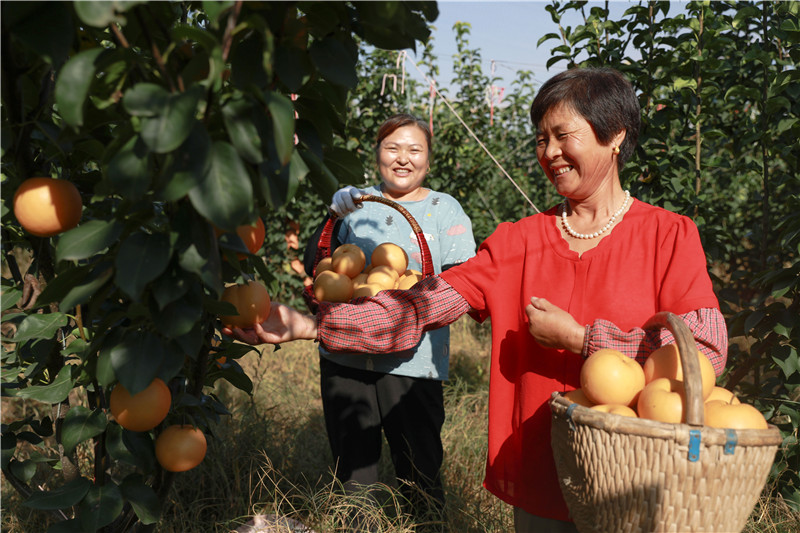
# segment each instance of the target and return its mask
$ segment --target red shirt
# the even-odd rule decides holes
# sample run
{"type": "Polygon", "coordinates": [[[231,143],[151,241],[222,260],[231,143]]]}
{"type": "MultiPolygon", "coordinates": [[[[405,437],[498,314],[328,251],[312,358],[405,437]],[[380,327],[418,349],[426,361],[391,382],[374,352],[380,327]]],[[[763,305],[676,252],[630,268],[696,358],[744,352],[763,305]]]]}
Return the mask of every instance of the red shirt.
{"type": "Polygon", "coordinates": [[[719,376],[726,362],[727,332],[706,268],[705,257],[694,222],[689,219],[635,200],[629,211],[597,247],[579,256],[570,250],[555,224],[556,209],[515,222],[502,224],[481,246],[475,257],[437,277],[427,278],[408,291],[385,291],[354,304],[321,303],[318,318],[318,341],[333,351],[392,352],[416,345],[423,331],[451,323],[471,308],[479,321],[492,316],[492,352],[489,399],[488,454],[484,487],[503,500],[542,518],[569,519],[556,476],[550,445],[550,413],[548,403],[552,391],[566,391],[579,387],[579,370],[584,358],[569,352],[542,348],[529,333],[524,309],[532,296],[544,297],[587,325],[583,357],[603,347],[612,347],[642,361],[657,347],[675,341],[668,330],[641,330],[645,321],[658,311],[671,311],[685,319],[701,349],[711,360],[719,376]]]}
{"type": "Polygon", "coordinates": [[[542,297],[571,314],[579,323],[590,324],[598,318],[612,322],[623,331],[639,327],[659,310],[682,314],[700,308],[718,308],[718,302],[714,294],[697,228],[690,219],[635,200],[621,222],[594,248],[580,255],[570,250],[556,225],[557,208],[513,223],[503,223],[481,246],[475,258],[440,275],[457,290],[483,318],[491,316],[492,348],[489,401],[488,455],[484,487],[505,501],[540,517],[568,520],[568,512],[559,488],[550,443],[550,413],[548,401],[553,391],[566,391],[579,387],[579,373],[583,358],[576,353],[542,348],[528,332],[525,307],[533,296],[542,297]]]}

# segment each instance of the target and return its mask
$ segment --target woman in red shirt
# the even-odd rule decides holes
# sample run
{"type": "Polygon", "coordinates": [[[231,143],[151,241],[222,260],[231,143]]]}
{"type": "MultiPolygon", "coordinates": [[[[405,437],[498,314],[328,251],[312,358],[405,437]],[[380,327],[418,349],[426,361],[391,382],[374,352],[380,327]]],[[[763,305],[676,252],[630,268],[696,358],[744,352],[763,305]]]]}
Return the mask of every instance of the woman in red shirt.
{"type": "Polygon", "coordinates": [[[537,156],[542,169],[564,201],[545,212],[511,223],[501,223],[471,260],[421,282],[408,291],[385,291],[359,304],[322,304],[316,317],[306,315],[276,303],[269,319],[251,330],[227,332],[251,344],[284,342],[297,339],[315,339],[332,351],[385,353],[414,346],[422,331],[447,325],[468,312],[479,321],[491,316],[492,340],[488,430],[488,453],[484,487],[514,507],[516,531],[575,531],[561,494],[550,447],[548,399],[553,391],[565,392],[578,387],[581,362],[599,348],[615,348],[642,362],[655,348],[675,341],[667,329],[644,330],[640,327],[656,312],[669,311],[681,316],[692,331],[700,350],[708,356],[719,376],[727,358],[727,330],[712,288],[697,228],[690,219],[634,199],[620,186],[619,171],[636,148],[640,117],[639,102],[630,83],[616,70],[588,68],[564,71],[543,84],[531,107],[531,119],[536,128],[537,156]]]}

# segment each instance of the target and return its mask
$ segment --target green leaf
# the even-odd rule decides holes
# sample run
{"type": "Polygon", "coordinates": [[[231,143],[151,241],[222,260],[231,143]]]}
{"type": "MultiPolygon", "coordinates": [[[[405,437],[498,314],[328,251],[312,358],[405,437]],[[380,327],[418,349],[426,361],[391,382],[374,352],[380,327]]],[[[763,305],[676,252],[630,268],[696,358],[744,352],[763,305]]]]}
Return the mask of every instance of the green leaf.
{"type": "Polygon", "coordinates": [[[295,47],[285,46],[280,46],[276,49],[275,58],[275,71],[279,79],[291,92],[298,92],[302,87],[304,82],[310,77],[313,67],[306,51],[295,47]]]}
{"type": "MultiPolygon", "coordinates": [[[[246,254],[250,253],[241,238],[236,234],[232,232],[225,232],[219,236],[218,241],[219,247],[223,253],[230,251],[238,253],[246,254]]],[[[235,263],[235,254],[230,254],[231,261],[235,263]]]]}
{"type": "Polygon", "coordinates": [[[165,271],[172,253],[169,237],[161,233],[149,234],[138,232],[132,234],[122,242],[115,260],[116,273],[115,282],[123,291],[135,301],[139,300],[143,291],[147,284],[155,279],[165,271]]]}
{"type": "Polygon", "coordinates": [[[131,474],[124,479],[120,486],[121,495],[130,502],[137,516],[144,525],[157,523],[161,514],[161,502],[153,489],[145,483],[141,475],[137,474],[131,474]]]}
{"type": "Polygon", "coordinates": [[[164,185],[161,191],[162,197],[165,201],[176,201],[187,195],[189,191],[200,183],[202,177],[210,167],[210,160],[209,156],[211,141],[208,132],[202,124],[196,123],[189,136],[186,140],[176,151],[171,154],[172,159],[164,174],[164,185]]]}
{"type": "Polygon", "coordinates": [[[229,359],[238,359],[252,352],[259,353],[255,346],[227,341],[223,343],[224,349],[219,350],[217,357],[225,355],[229,359]]]}
{"type": "MultiPolygon", "coordinates": [[[[57,353],[61,346],[54,338],[49,339],[41,339],[34,342],[26,342],[17,346],[16,354],[17,358],[16,363],[23,361],[31,365],[25,369],[25,377],[35,378],[39,378],[46,369],[47,362],[53,353],[57,353]]],[[[20,367],[15,363],[10,369],[5,365],[2,366],[4,377],[7,383],[14,383],[18,381],[20,367]]]]}
{"type": "Polygon", "coordinates": [[[67,4],[60,2],[10,2],[3,4],[3,31],[8,33],[41,56],[47,62],[57,66],[66,61],[74,37],[73,20],[67,4]],[[41,31],[44,27],[48,31],[41,31]]]}
{"type": "Polygon", "coordinates": [[[766,313],[763,309],[759,309],[750,314],[745,320],[744,325],[744,331],[745,335],[750,335],[751,331],[755,328],[766,315],[766,313]]]}
{"type": "Polygon", "coordinates": [[[192,204],[198,212],[220,229],[228,231],[235,231],[236,227],[248,219],[253,207],[253,193],[252,184],[246,169],[234,147],[229,143],[222,141],[215,141],[211,148],[209,169],[202,177],[200,183],[188,193],[192,204]]]}
{"type": "Polygon", "coordinates": [[[158,375],[166,384],[173,378],[180,373],[184,366],[186,359],[186,354],[197,353],[199,347],[191,351],[185,349],[179,344],[179,340],[188,337],[193,337],[198,340],[198,344],[202,343],[202,335],[198,321],[189,333],[180,337],[173,342],[164,342],[164,353],[158,375]]]}
{"type": "Polygon", "coordinates": [[[103,29],[113,22],[124,26],[126,22],[125,16],[119,15],[128,8],[141,2],[134,1],[125,1],[115,0],[109,1],[98,0],[90,2],[76,2],[74,5],[75,10],[81,20],[88,25],[103,29]]]}
{"type": "Polygon", "coordinates": [[[154,152],[160,154],[169,152],[179,147],[189,136],[195,123],[197,106],[202,94],[202,87],[195,85],[188,92],[170,95],[164,107],[157,116],[142,118],[141,136],[147,146],[154,152]]]}
{"type": "Polygon", "coordinates": [[[219,21],[219,15],[234,5],[233,0],[203,0],[202,5],[213,25],[216,25],[219,21]]]}
{"type": "MultiPolygon", "coordinates": [[[[72,360],[75,357],[85,361],[90,353],[90,343],[81,338],[75,338],[60,351],[61,355],[72,360]]],[[[79,335],[77,327],[73,331],[73,335],[79,335]]],[[[83,327],[85,331],[87,328],[83,327]]]]}
{"type": "Polygon", "coordinates": [[[315,154],[308,150],[301,150],[301,155],[310,170],[309,177],[318,195],[322,201],[327,204],[332,196],[339,189],[339,182],[331,172],[315,154]]]}
{"type": "Polygon", "coordinates": [[[684,188],[684,184],[681,177],[674,176],[669,179],[669,181],[673,189],[676,193],[680,193],[684,188]]]}
{"type": "Polygon", "coordinates": [[[185,297],[176,300],[166,305],[164,309],[156,317],[158,323],[161,324],[161,333],[168,338],[174,338],[185,334],[192,330],[193,326],[201,319],[202,313],[202,300],[189,292],[185,297]]]}
{"type": "Polygon", "coordinates": [[[39,510],[55,510],[68,508],[80,502],[88,492],[92,485],[91,481],[83,477],[79,477],[69,482],[58,488],[48,491],[39,491],[33,492],[23,504],[28,507],[39,510]]]}
{"type": "Polygon", "coordinates": [[[381,49],[394,50],[411,49],[416,52],[416,40],[425,41],[430,37],[430,32],[424,19],[417,14],[412,12],[410,7],[412,4],[404,2],[357,2],[353,4],[357,11],[360,24],[364,38],[371,44],[381,49]]]}
{"type": "Polygon", "coordinates": [[[555,55],[551,54],[550,58],[546,62],[546,68],[548,69],[555,64],[557,64],[563,61],[568,63],[572,59],[569,55],[559,54],[555,55]]]}
{"type": "Polygon", "coordinates": [[[695,90],[697,89],[697,83],[695,79],[677,77],[673,81],[672,86],[673,90],[678,91],[685,88],[689,88],[695,90]]]}
{"type": "Polygon", "coordinates": [[[25,460],[23,461],[15,461],[10,464],[10,469],[14,476],[25,483],[28,484],[35,474],[37,469],[37,463],[30,460],[25,460]]]}
{"type": "Polygon", "coordinates": [[[107,481],[105,485],[100,486],[96,485],[91,487],[81,504],[79,510],[79,520],[86,531],[97,531],[109,524],[122,512],[124,503],[120,489],[113,481],[107,481]]]}
{"type": "Polygon", "coordinates": [[[308,30],[312,35],[326,35],[336,30],[339,26],[339,24],[348,18],[347,8],[345,4],[338,2],[300,2],[300,8],[308,20],[307,24],[308,30]]]}
{"type": "Polygon", "coordinates": [[[104,49],[100,48],[93,48],[80,53],[71,58],[65,65],[61,71],[56,82],[55,91],[55,98],[60,114],[66,123],[76,129],[83,125],[83,106],[95,74],[95,62],[104,49]]]}
{"type": "Polygon", "coordinates": [[[180,364],[182,365],[185,358],[184,354],[197,354],[203,345],[204,331],[199,322],[191,332],[174,340],[175,350],[179,351],[179,356],[180,364]]]}
{"type": "Polygon", "coordinates": [[[284,206],[295,194],[299,185],[296,179],[296,175],[292,174],[289,167],[283,167],[279,169],[274,169],[268,161],[258,166],[260,178],[261,176],[261,188],[266,196],[267,201],[272,208],[277,210],[284,206]]]}
{"type": "Polygon", "coordinates": [[[39,446],[42,442],[42,438],[38,435],[32,432],[28,431],[23,431],[16,434],[18,440],[27,442],[39,446]]]}
{"type": "Polygon", "coordinates": [[[67,325],[68,317],[63,313],[50,313],[48,314],[33,314],[25,318],[19,326],[15,335],[12,341],[18,343],[25,340],[36,339],[49,339],[55,336],[58,329],[67,325]]]}
{"type": "Polygon", "coordinates": [[[760,20],[760,10],[754,6],[744,4],[736,10],[735,15],[731,23],[732,27],[738,29],[744,27],[756,20],[760,20]]]}
{"type": "Polygon", "coordinates": [[[285,165],[289,162],[294,148],[295,120],[295,111],[290,99],[278,93],[273,92],[268,94],[267,105],[272,117],[272,122],[275,145],[281,165],[285,165]]]}
{"type": "Polygon", "coordinates": [[[292,154],[289,171],[290,173],[290,179],[295,182],[301,182],[309,172],[309,169],[299,152],[295,150],[292,154]]]}
{"type": "Polygon", "coordinates": [[[18,390],[15,396],[20,398],[31,399],[50,404],[56,404],[65,400],[75,385],[75,381],[72,377],[73,365],[64,365],[50,384],[41,386],[30,386],[26,388],[18,390]]]}
{"type": "Polygon", "coordinates": [[[791,328],[787,327],[786,325],[779,322],[773,326],[773,331],[779,335],[783,337],[789,338],[791,333],[791,328]]]}
{"type": "Polygon", "coordinates": [[[106,349],[101,349],[97,356],[97,361],[95,370],[95,374],[98,381],[98,384],[104,387],[108,386],[114,382],[116,378],[111,361],[110,351],[106,349]]]}
{"type": "Polygon", "coordinates": [[[154,117],[164,113],[170,98],[170,94],[166,89],[159,85],[152,83],[138,83],[126,91],[122,100],[123,107],[127,112],[133,116],[148,117],[154,117]]]}
{"type": "Polygon", "coordinates": [[[56,303],[60,304],[60,308],[67,310],[71,308],[60,303],[63,297],[77,284],[81,283],[89,274],[91,269],[88,265],[84,266],[74,266],[70,265],[59,273],[56,277],[47,284],[37,300],[37,303],[43,305],[45,304],[56,303]]]}
{"type": "Polygon", "coordinates": [[[354,89],[358,82],[355,66],[357,58],[352,56],[345,47],[343,43],[333,37],[327,37],[313,42],[309,49],[310,56],[316,68],[326,79],[335,84],[354,89]]]}
{"type": "Polygon", "coordinates": [[[220,265],[219,260],[210,260],[200,252],[194,243],[185,250],[180,253],[179,262],[181,268],[187,272],[193,273],[198,275],[206,286],[214,290],[215,294],[221,294],[223,289],[222,282],[220,276],[220,265]]]}
{"type": "Polygon", "coordinates": [[[788,98],[781,96],[777,96],[768,99],[765,107],[765,112],[769,114],[779,114],[785,111],[784,110],[788,111],[792,108],[792,103],[788,98]]]}
{"type": "Polygon", "coordinates": [[[135,466],[146,472],[152,471],[155,466],[154,447],[153,441],[149,432],[136,432],[127,430],[116,424],[109,424],[107,431],[107,437],[106,444],[108,452],[113,459],[135,466]]]}
{"type": "Polygon", "coordinates": [[[173,302],[187,293],[191,281],[185,277],[180,275],[178,271],[171,270],[166,274],[159,277],[154,283],[153,295],[158,305],[159,310],[163,310],[169,303],[173,302]]]}
{"type": "Polygon", "coordinates": [[[90,300],[92,296],[112,278],[114,272],[110,265],[104,263],[95,268],[88,277],[88,281],[74,285],[63,298],[59,304],[66,309],[71,309],[90,300]]]}
{"type": "Polygon", "coordinates": [[[22,290],[15,287],[11,287],[5,286],[0,294],[0,300],[2,303],[2,311],[6,311],[11,308],[16,306],[20,299],[22,298],[23,294],[22,290]]]}
{"type": "Polygon", "coordinates": [[[800,489],[794,489],[790,486],[784,486],[782,493],[782,497],[786,502],[790,509],[797,513],[800,513],[800,489]]]}
{"type": "Polygon", "coordinates": [[[0,463],[3,469],[5,469],[13,457],[16,450],[17,440],[15,434],[10,432],[5,427],[0,437],[0,455],[1,459],[0,463]]]}
{"type": "Polygon", "coordinates": [[[159,370],[166,357],[166,353],[163,341],[153,332],[130,330],[125,332],[119,342],[108,350],[114,372],[122,385],[133,395],[143,390],[158,376],[159,370]]]}
{"type": "Polygon", "coordinates": [[[63,422],[61,436],[61,442],[64,446],[65,454],[71,454],[77,445],[102,433],[106,428],[108,422],[106,414],[100,409],[92,411],[82,406],[73,406],[67,413],[63,422]]]}
{"type": "Polygon", "coordinates": [[[115,221],[91,220],[79,226],[62,234],[56,247],[56,261],[73,261],[86,259],[104,251],[120,237],[123,227],[115,221]]]}
{"type": "Polygon", "coordinates": [[[270,84],[270,75],[265,67],[271,66],[269,60],[269,46],[264,39],[265,34],[269,39],[268,29],[260,31],[253,31],[247,32],[247,36],[236,43],[231,52],[231,80],[236,87],[243,89],[254,87],[264,88],[270,84]]]}
{"type": "Polygon", "coordinates": [[[782,31],[794,33],[800,33],[800,26],[797,20],[786,19],[781,22],[780,28],[782,31]]]}
{"type": "Polygon", "coordinates": [[[556,33],[547,33],[538,40],[536,44],[537,48],[543,43],[547,41],[548,40],[554,40],[559,41],[562,37],[556,33]]]}
{"type": "Polygon", "coordinates": [[[340,183],[349,183],[356,184],[364,181],[364,169],[361,160],[354,151],[349,150],[342,148],[333,148],[325,152],[324,163],[337,178],[340,183]]]}
{"type": "Polygon", "coordinates": [[[795,372],[800,373],[800,357],[794,348],[787,352],[786,357],[781,357],[773,355],[772,360],[780,367],[784,374],[785,378],[790,378],[795,372]]]}
{"type": "Polygon", "coordinates": [[[232,303],[220,300],[214,300],[207,298],[204,302],[205,309],[215,315],[232,315],[236,313],[236,307],[232,303]]]}
{"type": "Polygon", "coordinates": [[[241,367],[236,361],[230,361],[230,364],[226,364],[225,367],[221,371],[221,376],[238,389],[243,391],[248,394],[252,394],[253,386],[252,382],[250,379],[241,367]]]}
{"type": "MultiPolygon", "coordinates": [[[[171,32],[174,40],[178,41],[183,40],[198,42],[205,50],[210,51],[220,47],[220,45],[214,33],[197,27],[186,25],[178,25],[171,30],[171,32]]],[[[210,19],[214,19],[209,11],[207,6],[220,6],[220,10],[224,9],[223,5],[228,4],[233,2],[219,2],[214,1],[210,2],[204,2],[204,8],[210,19]]]]}
{"type": "Polygon", "coordinates": [[[254,164],[260,164],[264,158],[262,147],[262,139],[267,137],[262,133],[267,130],[257,127],[266,122],[266,117],[262,109],[243,99],[230,99],[222,109],[223,117],[231,142],[243,159],[254,164]]]}
{"type": "Polygon", "coordinates": [[[152,156],[146,145],[140,136],[134,136],[125,143],[114,155],[108,163],[107,174],[115,192],[128,199],[136,200],[141,198],[149,191],[151,180],[151,172],[150,168],[152,156]]]}
{"type": "Polygon", "coordinates": [[[40,295],[38,302],[42,304],[49,303],[58,303],[61,309],[69,310],[89,300],[113,275],[113,270],[109,261],[104,260],[93,267],[87,266],[72,267],[63,271],[47,285],[40,295]]]}

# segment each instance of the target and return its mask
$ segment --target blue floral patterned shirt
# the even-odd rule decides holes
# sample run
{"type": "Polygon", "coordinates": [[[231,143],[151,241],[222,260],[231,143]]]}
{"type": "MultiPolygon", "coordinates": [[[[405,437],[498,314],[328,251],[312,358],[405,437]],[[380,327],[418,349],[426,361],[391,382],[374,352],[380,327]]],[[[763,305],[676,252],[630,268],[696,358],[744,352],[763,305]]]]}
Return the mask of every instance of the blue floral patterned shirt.
{"type": "MultiPolygon", "coordinates": [[[[422,229],[430,249],[434,272],[438,274],[451,266],[465,261],[474,255],[476,247],[471,222],[456,199],[447,194],[429,190],[428,195],[421,201],[399,202],[414,218],[422,229]]],[[[397,353],[365,354],[331,353],[320,347],[321,356],[344,366],[383,373],[440,380],[448,379],[449,359],[449,326],[424,333],[419,345],[415,349],[397,353]]],[[[419,243],[410,225],[403,215],[394,208],[375,202],[364,202],[361,208],[347,215],[343,220],[337,235],[339,242],[357,244],[365,253],[369,264],[371,252],[381,243],[392,242],[404,248],[409,258],[409,269],[422,271],[419,243]]],[[[379,186],[365,188],[367,194],[382,196],[379,186]]]]}

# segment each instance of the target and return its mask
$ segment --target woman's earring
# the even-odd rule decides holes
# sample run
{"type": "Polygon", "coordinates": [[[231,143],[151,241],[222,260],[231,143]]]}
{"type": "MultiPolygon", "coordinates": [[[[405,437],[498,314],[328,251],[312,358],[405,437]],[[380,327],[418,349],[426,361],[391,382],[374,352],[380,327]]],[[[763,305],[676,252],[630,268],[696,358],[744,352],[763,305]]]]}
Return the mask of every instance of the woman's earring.
{"type": "Polygon", "coordinates": [[[619,154],[620,152],[620,148],[618,146],[614,146],[613,149],[613,153],[615,154],[619,154]]]}

